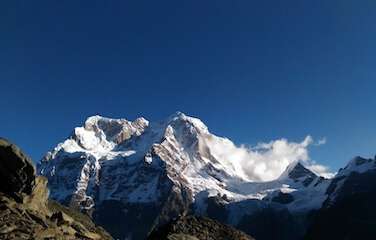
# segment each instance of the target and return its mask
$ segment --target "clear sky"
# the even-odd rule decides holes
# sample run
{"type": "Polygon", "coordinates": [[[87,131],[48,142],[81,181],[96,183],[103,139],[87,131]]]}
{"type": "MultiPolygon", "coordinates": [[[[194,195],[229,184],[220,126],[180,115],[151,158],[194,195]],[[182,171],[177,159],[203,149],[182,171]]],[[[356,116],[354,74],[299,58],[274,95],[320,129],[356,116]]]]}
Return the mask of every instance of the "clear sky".
{"type": "Polygon", "coordinates": [[[238,144],[249,144],[283,138],[293,141],[302,141],[308,134],[317,139],[326,137],[327,144],[310,148],[313,159],[336,170],[355,155],[373,156],[376,152],[376,1],[325,0],[305,1],[298,0],[286,1],[173,1],[1,1],[0,6],[0,134],[18,144],[37,161],[45,152],[68,136],[75,126],[80,126],[88,116],[98,114],[110,117],[122,117],[131,120],[141,115],[152,121],[162,120],[177,110],[202,119],[213,133],[230,138],[238,144]]]}

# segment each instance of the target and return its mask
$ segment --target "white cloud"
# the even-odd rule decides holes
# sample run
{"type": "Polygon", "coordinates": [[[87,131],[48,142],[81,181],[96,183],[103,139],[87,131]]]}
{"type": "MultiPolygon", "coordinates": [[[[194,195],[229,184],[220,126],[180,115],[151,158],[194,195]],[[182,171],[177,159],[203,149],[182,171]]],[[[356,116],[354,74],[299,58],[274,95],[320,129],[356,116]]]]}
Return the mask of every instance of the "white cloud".
{"type": "Polygon", "coordinates": [[[306,167],[318,175],[319,175],[325,178],[333,178],[335,174],[335,173],[330,172],[328,167],[321,165],[313,163],[312,163],[306,167]]]}
{"type": "Polygon", "coordinates": [[[322,137],[324,138],[319,139],[315,145],[318,146],[326,144],[327,140],[326,137],[322,137]]]}
{"type": "Polygon", "coordinates": [[[235,169],[235,171],[252,181],[269,181],[278,178],[283,172],[289,164],[300,160],[305,166],[321,176],[328,177],[332,176],[327,167],[318,164],[310,160],[308,148],[312,145],[320,145],[324,144],[326,140],[321,138],[316,144],[311,136],[307,136],[302,142],[290,142],[285,138],[271,141],[267,143],[260,143],[253,147],[242,146],[238,147],[228,140],[211,139],[211,152],[221,159],[225,159],[231,162],[235,169]]]}

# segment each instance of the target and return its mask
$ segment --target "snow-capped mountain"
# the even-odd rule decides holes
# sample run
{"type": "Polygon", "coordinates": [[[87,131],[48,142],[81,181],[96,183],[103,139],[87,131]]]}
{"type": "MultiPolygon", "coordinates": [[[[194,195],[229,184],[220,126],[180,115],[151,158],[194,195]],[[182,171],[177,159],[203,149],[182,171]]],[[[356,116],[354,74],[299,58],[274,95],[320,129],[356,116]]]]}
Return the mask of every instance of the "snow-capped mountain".
{"type": "Polygon", "coordinates": [[[95,220],[106,227],[115,236],[122,238],[143,239],[152,226],[157,225],[177,216],[189,212],[206,215],[236,226],[240,225],[254,213],[258,213],[264,209],[286,213],[293,221],[295,215],[303,215],[314,209],[319,209],[327,197],[327,189],[331,181],[318,176],[298,162],[291,163],[280,177],[272,181],[264,182],[256,182],[249,179],[237,162],[222,154],[221,149],[235,147],[231,140],[212,135],[203,122],[196,118],[190,117],[179,112],[160,122],[152,123],[141,117],[132,122],[125,119],[113,119],[97,116],[89,117],[82,127],[77,127],[68,139],[59,144],[42,159],[38,168],[40,173],[48,178],[51,197],[65,204],[79,208],[93,215],[95,220]]]}
{"type": "MultiPolygon", "coordinates": [[[[123,199],[125,195],[128,202],[152,202],[156,200],[159,194],[157,186],[161,169],[165,170],[168,177],[175,185],[183,185],[188,188],[193,197],[198,193],[209,189],[215,194],[219,193],[226,194],[234,198],[245,198],[244,194],[231,190],[232,186],[247,180],[241,173],[239,166],[234,165],[229,159],[222,159],[215,156],[215,149],[211,149],[212,143],[219,144],[232,144],[229,140],[217,137],[209,133],[207,128],[200,120],[177,113],[164,122],[152,124],[142,118],[136,119],[133,123],[123,119],[116,120],[96,116],[88,118],[83,127],[76,128],[70,138],[60,144],[41,161],[40,170],[41,174],[48,176],[57,181],[65,177],[75,184],[58,184],[58,189],[52,188],[52,196],[61,201],[65,201],[68,193],[81,195],[80,202],[92,201],[96,186],[101,186],[96,196],[96,202],[111,199],[123,199]],[[133,178],[124,178],[124,174],[133,178]],[[143,171],[147,171],[146,175],[142,176],[143,171]]],[[[84,204],[85,209],[95,206],[84,204]]]]}
{"type": "Polygon", "coordinates": [[[306,239],[372,239],[375,234],[375,226],[376,206],[373,201],[376,197],[376,157],[373,159],[367,159],[360,157],[356,157],[349,162],[345,168],[341,169],[338,173],[331,181],[326,192],[328,196],[322,207],[318,212],[307,232],[306,239]]]}
{"type": "MultiPolygon", "coordinates": [[[[327,189],[327,193],[328,197],[325,202],[324,207],[327,208],[335,204],[349,193],[359,191],[362,187],[358,182],[358,176],[365,176],[371,174],[376,174],[376,157],[373,159],[368,159],[357,156],[351,160],[344,168],[340,169],[336,176],[332,180],[329,187],[327,189]],[[352,190],[349,190],[351,185],[352,190]]],[[[374,188],[375,186],[371,183],[365,188],[374,188]]]]}

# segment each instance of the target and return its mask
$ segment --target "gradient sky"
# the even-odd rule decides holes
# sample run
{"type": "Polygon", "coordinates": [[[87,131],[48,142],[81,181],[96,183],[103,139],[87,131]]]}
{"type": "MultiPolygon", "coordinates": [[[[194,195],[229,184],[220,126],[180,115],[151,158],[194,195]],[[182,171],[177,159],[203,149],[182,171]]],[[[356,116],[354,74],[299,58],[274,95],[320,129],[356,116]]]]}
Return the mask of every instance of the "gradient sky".
{"type": "Polygon", "coordinates": [[[330,166],[334,172],[355,155],[372,156],[376,153],[376,29],[376,1],[320,1],[174,1],[4,1],[0,3],[0,135],[18,144],[35,160],[39,160],[45,152],[67,137],[75,126],[80,126],[88,116],[96,114],[132,120],[139,116],[155,121],[161,120],[178,110],[202,119],[213,133],[230,138],[238,144],[250,144],[282,138],[292,141],[302,141],[308,134],[317,140],[326,137],[326,145],[310,147],[311,156],[315,161],[330,166]]]}

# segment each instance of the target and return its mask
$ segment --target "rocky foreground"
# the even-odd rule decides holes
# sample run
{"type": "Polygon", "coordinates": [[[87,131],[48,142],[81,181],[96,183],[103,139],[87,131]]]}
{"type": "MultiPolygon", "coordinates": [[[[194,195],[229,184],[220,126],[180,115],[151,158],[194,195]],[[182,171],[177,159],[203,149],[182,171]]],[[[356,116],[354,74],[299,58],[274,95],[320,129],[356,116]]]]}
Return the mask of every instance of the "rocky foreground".
{"type": "Polygon", "coordinates": [[[214,220],[208,218],[195,216],[185,216],[177,219],[153,231],[149,236],[147,240],[255,240],[247,235],[229,226],[220,223],[214,220]]]}
{"type": "Polygon", "coordinates": [[[104,229],[95,225],[88,216],[82,214],[67,208],[53,201],[48,199],[47,179],[40,176],[36,176],[34,167],[31,160],[16,146],[4,139],[0,139],[0,239],[82,239],[87,240],[104,239],[113,239],[104,229]]]}

